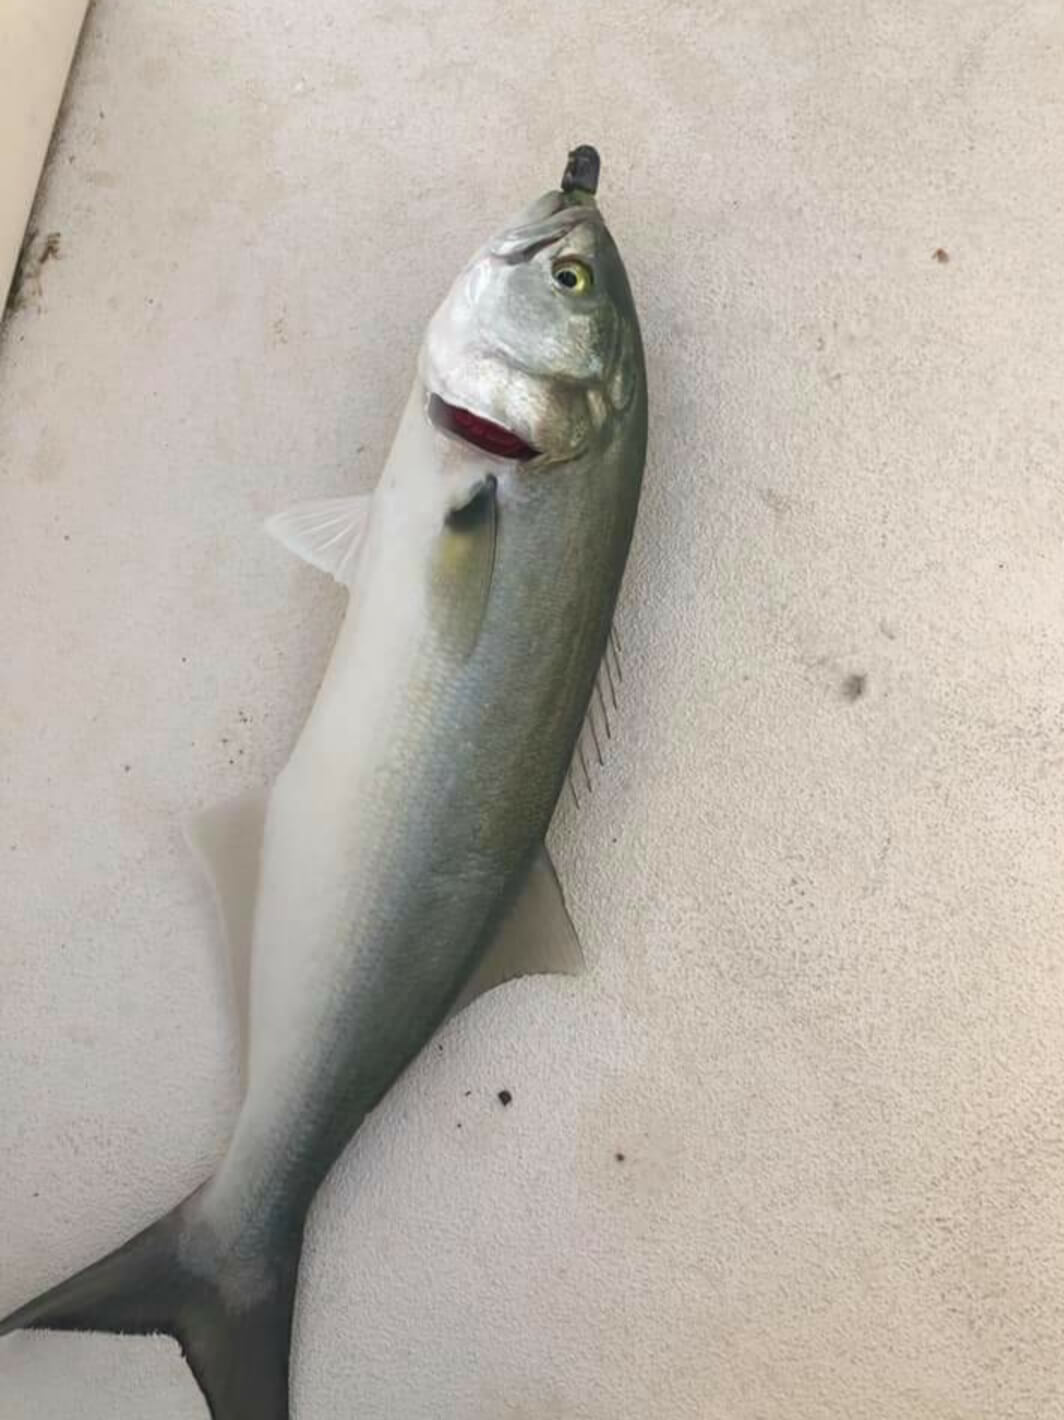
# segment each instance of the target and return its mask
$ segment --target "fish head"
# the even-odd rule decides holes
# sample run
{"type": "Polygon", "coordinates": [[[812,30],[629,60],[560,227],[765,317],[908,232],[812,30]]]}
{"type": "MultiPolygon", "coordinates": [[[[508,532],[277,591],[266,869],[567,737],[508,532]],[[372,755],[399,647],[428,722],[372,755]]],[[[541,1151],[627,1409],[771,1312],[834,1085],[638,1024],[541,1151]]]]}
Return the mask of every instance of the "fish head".
{"type": "Polygon", "coordinates": [[[440,430],[501,459],[536,465],[564,463],[600,450],[618,436],[645,382],[638,321],[623,261],[594,197],[585,190],[556,190],[544,194],[504,226],[465,266],[430,323],[420,360],[428,417],[440,430]]]}

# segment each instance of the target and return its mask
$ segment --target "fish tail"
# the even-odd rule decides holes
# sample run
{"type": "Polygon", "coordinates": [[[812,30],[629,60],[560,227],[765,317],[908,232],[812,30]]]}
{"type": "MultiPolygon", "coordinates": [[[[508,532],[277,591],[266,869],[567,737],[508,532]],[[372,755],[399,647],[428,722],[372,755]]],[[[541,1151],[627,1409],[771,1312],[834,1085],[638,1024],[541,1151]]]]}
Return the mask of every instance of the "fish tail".
{"type": "Polygon", "coordinates": [[[219,1251],[198,1209],[199,1192],[119,1248],[0,1320],[0,1336],[21,1329],[92,1331],[126,1334],[166,1333],[176,1339],[206,1399],[212,1420],[289,1420],[288,1382],[290,1338],[303,1226],[296,1227],[263,1258],[219,1251]]]}

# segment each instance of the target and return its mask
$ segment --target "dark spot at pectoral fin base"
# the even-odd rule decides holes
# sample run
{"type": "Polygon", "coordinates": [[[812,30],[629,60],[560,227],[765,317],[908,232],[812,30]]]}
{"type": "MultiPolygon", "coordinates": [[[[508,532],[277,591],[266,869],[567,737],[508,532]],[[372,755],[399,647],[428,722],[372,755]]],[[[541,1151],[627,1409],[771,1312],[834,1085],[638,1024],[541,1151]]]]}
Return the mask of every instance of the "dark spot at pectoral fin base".
{"type": "Polygon", "coordinates": [[[468,495],[447,514],[440,535],[430,574],[430,604],[433,620],[444,647],[458,661],[466,661],[475,649],[488,606],[494,570],[498,527],[497,482],[494,476],[489,475],[470,491],[468,495]]]}
{"type": "Polygon", "coordinates": [[[503,921],[492,944],[452,1010],[455,1015],[482,994],[508,981],[531,974],[554,974],[577,975],[584,970],[584,956],[574,927],[565,904],[561,886],[545,845],[541,845],[520,891],[503,921]]]}

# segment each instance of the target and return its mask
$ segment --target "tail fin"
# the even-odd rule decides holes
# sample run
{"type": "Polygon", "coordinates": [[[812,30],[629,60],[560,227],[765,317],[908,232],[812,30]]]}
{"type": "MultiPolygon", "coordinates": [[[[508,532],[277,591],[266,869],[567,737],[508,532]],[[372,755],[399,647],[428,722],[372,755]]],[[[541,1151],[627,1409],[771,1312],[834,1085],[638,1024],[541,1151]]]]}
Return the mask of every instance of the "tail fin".
{"type": "Polygon", "coordinates": [[[207,1400],[212,1420],[289,1420],[288,1387],[290,1339],[302,1228],[285,1237],[283,1257],[229,1259],[215,1247],[201,1246],[205,1225],[198,1216],[197,1193],[178,1208],[107,1256],[0,1320],[0,1335],[27,1328],[139,1334],[164,1332],[176,1338],[207,1400]]]}

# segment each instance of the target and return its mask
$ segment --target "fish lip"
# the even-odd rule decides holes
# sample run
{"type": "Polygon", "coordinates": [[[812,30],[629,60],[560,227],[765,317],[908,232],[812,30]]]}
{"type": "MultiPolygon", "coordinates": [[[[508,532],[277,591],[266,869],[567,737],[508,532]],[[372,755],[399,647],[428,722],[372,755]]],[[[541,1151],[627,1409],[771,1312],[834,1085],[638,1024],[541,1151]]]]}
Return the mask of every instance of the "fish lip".
{"type": "Polygon", "coordinates": [[[579,206],[564,206],[537,221],[507,230],[490,243],[487,253],[494,259],[505,264],[519,264],[532,259],[539,251],[566,241],[579,226],[601,223],[601,216],[596,209],[579,206]]]}
{"type": "Polygon", "coordinates": [[[526,463],[540,456],[541,451],[529,443],[520,435],[477,411],[462,405],[453,404],[432,390],[428,398],[426,412],[429,421],[437,430],[481,451],[508,462],[526,463]]]}
{"type": "Polygon", "coordinates": [[[554,234],[532,239],[525,245],[501,252],[492,252],[493,259],[505,265],[518,265],[530,261],[541,251],[560,243],[571,229],[554,234]]]}

